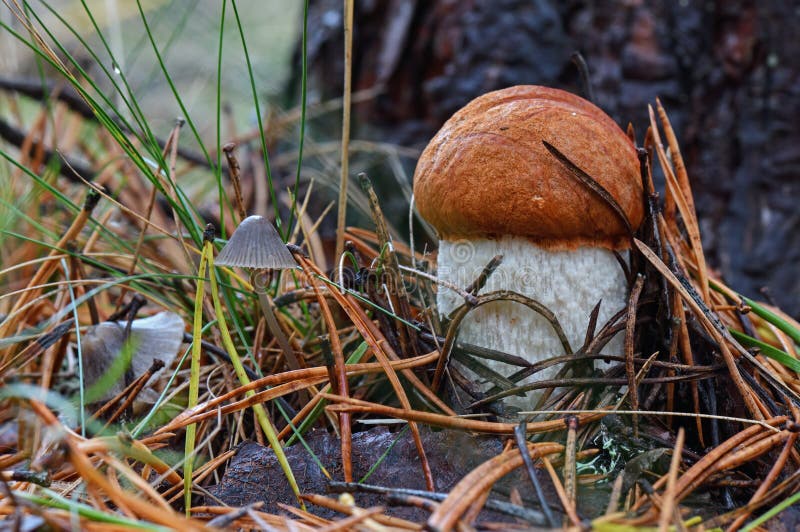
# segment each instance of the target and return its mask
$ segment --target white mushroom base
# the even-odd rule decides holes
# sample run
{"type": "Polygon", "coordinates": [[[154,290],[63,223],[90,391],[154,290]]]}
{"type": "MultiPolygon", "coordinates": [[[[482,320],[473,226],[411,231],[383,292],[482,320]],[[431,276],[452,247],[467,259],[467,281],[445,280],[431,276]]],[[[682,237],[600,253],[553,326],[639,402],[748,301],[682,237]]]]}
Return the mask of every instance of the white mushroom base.
{"type": "MultiPolygon", "coordinates": [[[[465,289],[474,281],[488,262],[496,255],[504,255],[503,263],[490,277],[480,294],[501,290],[511,290],[537,300],[555,314],[573,350],[580,348],[584,341],[592,309],[601,299],[597,330],[626,305],[627,287],[623,272],[612,252],[606,249],[582,247],[572,251],[552,251],[540,247],[523,238],[506,237],[496,240],[483,239],[451,241],[440,241],[437,270],[437,277],[465,289]]],[[[488,303],[471,311],[459,327],[458,341],[517,355],[532,363],[564,354],[564,350],[550,323],[534,311],[518,303],[506,301],[488,303]]],[[[463,297],[440,284],[436,304],[441,315],[446,316],[464,303],[463,297]]],[[[522,408],[531,408],[542,392],[529,392],[527,400],[515,395],[506,399],[508,404],[522,408]]],[[[492,360],[484,360],[486,366],[503,375],[508,376],[521,368],[492,360]]],[[[610,354],[622,354],[624,334],[618,334],[600,352],[610,354]]],[[[553,366],[530,376],[524,383],[553,378],[561,366],[553,366]]]]}

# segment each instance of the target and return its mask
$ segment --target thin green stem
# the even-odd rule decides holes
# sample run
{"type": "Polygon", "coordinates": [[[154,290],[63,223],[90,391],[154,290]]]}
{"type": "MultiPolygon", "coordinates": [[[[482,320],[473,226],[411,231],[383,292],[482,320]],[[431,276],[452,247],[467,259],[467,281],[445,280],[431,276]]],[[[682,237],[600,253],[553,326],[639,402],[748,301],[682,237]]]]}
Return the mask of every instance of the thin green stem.
{"type": "Polygon", "coordinates": [[[220,18],[217,61],[216,107],[216,144],[215,146],[217,158],[215,171],[218,189],[219,207],[219,229],[224,239],[226,235],[225,222],[225,193],[222,181],[222,176],[221,121],[222,66],[224,28],[227,4],[227,0],[223,0],[220,18]]]}
{"type": "MultiPolygon", "coordinates": [[[[204,242],[203,252],[200,262],[196,288],[192,335],[193,341],[191,359],[189,387],[187,409],[193,408],[198,403],[200,368],[201,346],[201,338],[205,276],[208,262],[207,258],[210,254],[211,242],[204,242]]],[[[193,470],[196,433],[197,425],[194,423],[186,427],[185,446],[184,481],[184,504],[187,517],[191,515],[192,476],[193,470]]]]}
{"type": "Polygon", "coordinates": [[[302,163],[305,134],[307,103],[307,76],[308,72],[307,55],[308,17],[309,5],[308,0],[305,0],[304,4],[303,21],[302,44],[301,101],[300,136],[299,143],[297,164],[294,188],[292,194],[292,206],[287,225],[287,236],[297,210],[297,196],[299,187],[302,163]]]}
{"type": "Polygon", "coordinates": [[[264,162],[266,175],[272,203],[277,229],[279,233],[285,241],[288,237],[289,233],[289,227],[284,228],[281,220],[279,211],[276,191],[273,182],[267,147],[261,110],[253,72],[253,68],[248,50],[245,36],[236,4],[235,0],[231,0],[232,5],[246,61],[249,78],[259,129],[259,134],[264,162]]]}

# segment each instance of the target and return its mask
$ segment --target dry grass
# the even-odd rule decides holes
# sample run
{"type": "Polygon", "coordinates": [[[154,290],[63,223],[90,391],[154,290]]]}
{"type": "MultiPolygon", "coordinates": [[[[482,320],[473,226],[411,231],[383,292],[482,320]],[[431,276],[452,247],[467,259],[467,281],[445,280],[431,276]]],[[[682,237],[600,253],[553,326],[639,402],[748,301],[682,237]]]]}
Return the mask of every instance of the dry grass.
{"type": "MultiPolygon", "coordinates": [[[[123,139],[54,96],[32,121],[17,117],[18,140],[7,150],[6,223],[2,244],[0,350],[0,428],[14,436],[0,440],[0,515],[26,523],[47,523],[57,528],[108,529],[169,527],[186,531],[213,527],[312,530],[402,528],[469,529],[499,478],[526,466],[534,479],[547,479],[555,491],[550,500],[566,528],[669,527],[735,530],[796,493],[800,484],[798,341],[800,325],[777,309],[742,298],[706,267],[690,185],[677,142],[664,111],[658,104],[645,137],[643,173],[649,217],[632,241],[630,304],[607,324],[596,324],[579,350],[551,361],[565,368],[557,379],[536,385],[545,389],[539,410],[523,423],[498,416],[497,402],[519,390],[502,383],[492,398],[470,389],[465,368],[480,364],[481,352],[455,342],[457,322],[441,325],[433,307],[432,271],[415,272],[427,259],[392,238],[368,179],[362,178],[363,207],[371,212],[375,227],[347,229],[343,267],[330,276],[325,246],[309,208],[313,187],[296,199],[280,191],[277,200],[296,206],[296,221],[287,232],[299,268],[274,280],[269,288],[279,310],[277,317],[300,363],[294,369],[262,319],[259,302],[243,272],[213,267],[216,286],[200,282],[203,220],[193,205],[210,206],[228,235],[251,205],[229,207],[236,197],[259,197],[257,164],[245,163],[239,177],[220,179],[222,209],[203,188],[185,184],[203,158],[181,154],[179,125],[167,137],[158,166],[135,164],[127,147],[140,141],[132,135],[123,139]],[[440,500],[426,499],[424,493],[403,500],[430,512],[428,519],[416,523],[390,517],[383,508],[359,508],[350,501],[304,492],[295,506],[210,507],[198,492],[217,481],[243,439],[267,443],[264,420],[254,418],[263,407],[281,442],[315,425],[339,435],[343,481],[353,482],[351,431],[363,420],[392,418],[407,423],[419,456],[419,474],[432,492],[438,471],[431,469],[420,426],[501,437],[505,451],[469,472],[440,500]],[[196,324],[181,356],[159,375],[128,375],[125,391],[102,404],[84,405],[77,378],[81,335],[92,325],[116,315],[137,296],[145,303],[143,315],[167,309],[196,324]],[[647,449],[668,448],[672,460],[628,482],[624,466],[588,474],[579,466],[597,453],[597,436],[611,416],[632,432],[618,435],[621,445],[634,440],[647,449]],[[575,493],[610,487],[605,515],[580,514],[575,493]],[[654,196],[650,168],[656,159],[668,185],[661,210],[654,196]],[[609,337],[626,331],[626,352],[612,357],[597,354],[609,337]],[[694,496],[709,492],[729,494],[733,508],[705,507],[694,496]],[[158,403],[136,412],[134,399],[146,388],[162,392],[158,403]],[[194,468],[186,468],[184,440],[189,425],[196,433],[194,468]],[[600,374],[586,373],[586,361],[602,357],[614,363],[600,374]],[[53,165],[53,137],[74,165],[53,165]],[[251,377],[238,377],[224,356],[242,359],[251,377]],[[342,517],[327,520],[313,514],[314,505],[337,511],[342,517]],[[345,289],[338,282],[343,271],[359,278],[345,289]],[[230,323],[230,343],[221,319],[230,323]],[[190,386],[197,386],[196,404],[190,386]]],[[[495,296],[460,286],[465,295],[464,313],[495,296]]],[[[273,159],[273,171],[291,170],[297,162],[287,153],[273,159]]],[[[258,131],[239,134],[240,144],[257,153],[258,131]]],[[[275,116],[265,127],[273,134],[292,120],[275,116]]],[[[216,254],[223,241],[206,243],[216,254]]],[[[540,501],[515,501],[538,508],[540,501]]]]}

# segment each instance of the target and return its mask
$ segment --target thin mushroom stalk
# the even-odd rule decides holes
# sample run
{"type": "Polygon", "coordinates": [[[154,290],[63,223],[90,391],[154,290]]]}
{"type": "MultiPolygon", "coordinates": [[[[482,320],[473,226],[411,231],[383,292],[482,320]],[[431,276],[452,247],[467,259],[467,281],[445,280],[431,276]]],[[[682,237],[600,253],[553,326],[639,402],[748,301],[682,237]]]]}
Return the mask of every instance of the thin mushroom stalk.
{"type": "Polygon", "coordinates": [[[218,255],[215,263],[220,266],[239,267],[251,270],[251,282],[257,295],[267,326],[279,345],[290,368],[300,370],[300,364],[288,339],[278,321],[274,304],[267,291],[271,270],[296,269],[298,265],[275,229],[269,221],[260,216],[251,216],[242,221],[218,255]]]}
{"type": "Polygon", "coordinates": [[[276,340],[283,353],[289,367],[293,370],[300,369],[301,367],[288,339],[278,321],[276,315],[277,310],[272,299],[267,290],[268,284],[263,281],[270,278],[267,270],[255,270],[251,272],[251,283],[258,297],[261,309],[268,328],[276,340]]]}

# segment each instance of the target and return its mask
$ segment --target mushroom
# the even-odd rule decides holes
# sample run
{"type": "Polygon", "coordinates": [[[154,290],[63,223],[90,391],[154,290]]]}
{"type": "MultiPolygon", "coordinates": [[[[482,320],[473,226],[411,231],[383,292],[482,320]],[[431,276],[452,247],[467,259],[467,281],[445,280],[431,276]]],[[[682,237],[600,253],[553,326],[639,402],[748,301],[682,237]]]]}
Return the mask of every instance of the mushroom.
{"type": "Polygon", "coordinates": [[[248,217],[241,222],[215,260],[215,264],[220,266],[239,267],[251,270],[251,282],[258,297],[268,328],[277,341],[283,352],[290,369],[300,369],[298,360],[283,330],[278,323],[273,302],[267,292],[267,288],[270,270],[294,269],[298,266],[292,255],[271,223],[262,216],[254,215],[248,217]]]}
{"type": "MultiPolygon", "coordinates": [[[[537,86],[517,86],[485,94],[452,115],[422,153],[414,174],[414,197],[419,212],[440,234],[436,274],[443,282],[437,296],[438,311],[445,316],[464,303],[464,299],[446,285],[469,286],[493,257],[501,254],[505,258],[481,291],[510,290],[534,299],[554,312],[571,346],[582,346],[593,308],[602,300],[598,318],[600,325],[626,305],[627,279],[614,254],[630,248],[631,236],[620,216],[609,204],[576,179],[565,166],[545,148],[544,141],[552,145],[611,194],[634,231],[645,215],[638,157],[632,141],[605,113],[589,102],[565,91],[537,86]]],[[[475,308],[460,325],[458,338],[462,341],[519,356],[531,363],[564,354],[562,345],[549,321],[525,307],[510,301],[497,301],[475,308]]],[[[506,376],[519,368],[487,359],[486,366],[506,376]]],[[[605,346],[604,353],[621,353],[623,340],[619,334],[605,346]]],[[[536,374],[532,380],[548,379],[560,369],[555,365],[536,374]]],[[[514,400],[510,404],[530,406],[531,402],[514,400]]]]}
{"type": "Polygon", "coordinates": [[[265,270],[280,270],[298,268],[297,263],[272,224],[262,216],[254,215],[246,218],[240,223],[214,261],[216,265],[246,268],[256,271],[265,270]]]}
{"type": "MultiPolygon", "coordinates": [[[[177,355],[183,340],[184,322],[180,316],[171,312],[161,312],[150,317],[131,320],[129,334],[125,332],[127,324],[115,321],[106,321],[88,328],[81,338],[81,354],[86,385],[91,388],[97,385],[96,396],[92,401],[105,401],[122,392],[126,384],[123,377],[128,370],[137,378],[148,370],[156,359],[161,360],[168,367],[177,355]],[[130,357],[127,362],[120,359],[129,338],[131,351],[124,353],[130,357]]],[[[147,387],[139,395],[137,405],[142,402],[154,403],[157,396],[154,389],[147,387]]],[[[163,369],[154,373],[151,379],[159,377],[163,369]]]]}

